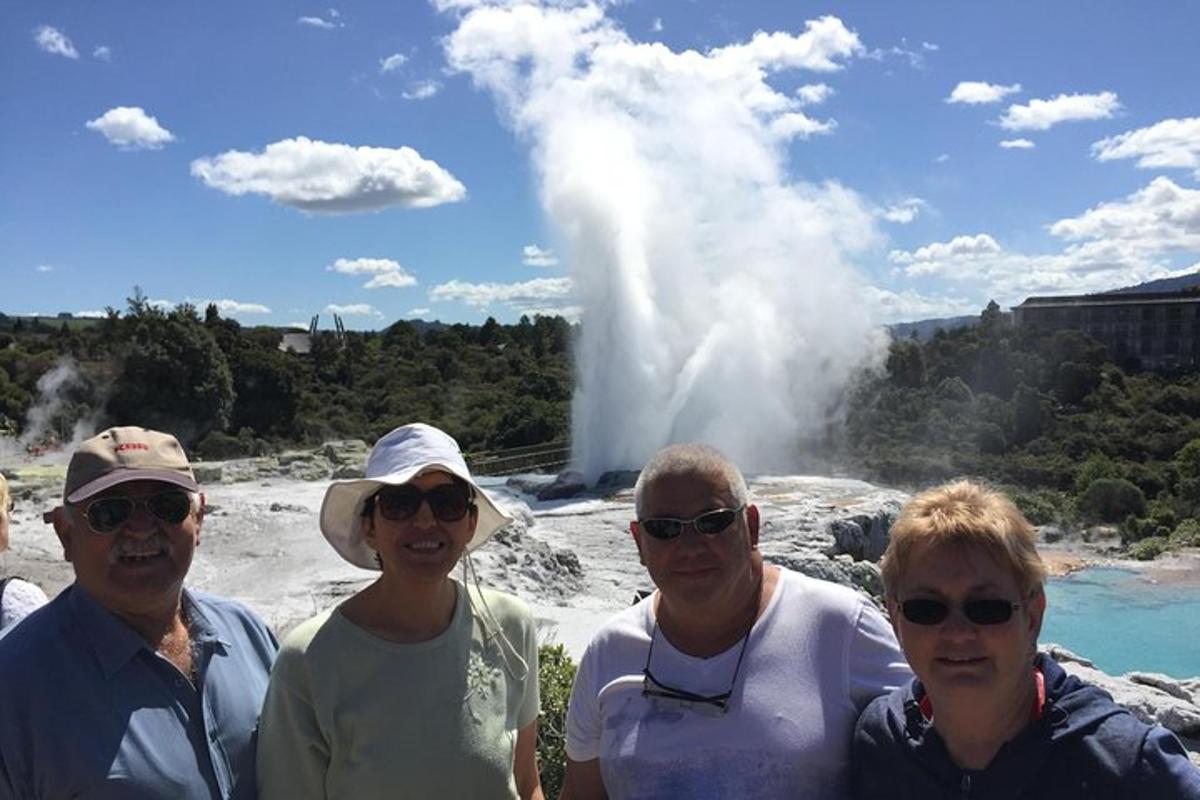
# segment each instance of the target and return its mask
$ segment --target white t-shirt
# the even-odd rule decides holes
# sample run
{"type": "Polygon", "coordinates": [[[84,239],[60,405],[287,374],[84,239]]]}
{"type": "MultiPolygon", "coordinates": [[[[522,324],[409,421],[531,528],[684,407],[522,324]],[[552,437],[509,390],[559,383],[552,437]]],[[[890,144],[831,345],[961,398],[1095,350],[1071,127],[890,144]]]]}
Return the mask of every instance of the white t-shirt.
{"type": "MultiPolygon", "coordinates": [[[[567,754],[574,761],[599,760],[607,795],[614,800],[661,798],[804,798],[814,800],[845,797],[852,730],[858,715],[871,699],[906,682],[912,676],[888,623],[869,601],[850,589],[783,569],[767,607],[752,628],[726,713],[719,717],[642,696],[643,674],[655,625],[653,595],[619,614],[599,629],[581,660],[570,701],[567,724],[567,754]]],[[[659,682],[700,695],[717,695],[730,689],[742,642],[711,658],[692,657],[676,650],[659,631],[655,637],[651,670],[659,682]]]]}

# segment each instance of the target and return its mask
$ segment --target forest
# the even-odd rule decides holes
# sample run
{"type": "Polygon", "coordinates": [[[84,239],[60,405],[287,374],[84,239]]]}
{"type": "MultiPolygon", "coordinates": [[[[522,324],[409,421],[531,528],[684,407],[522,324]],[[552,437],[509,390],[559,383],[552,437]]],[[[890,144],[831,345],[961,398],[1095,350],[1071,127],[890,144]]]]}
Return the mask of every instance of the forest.
{"type": "MultiPolygon", "coordinates": [[[[253,455],[340,438],[374,439],[397,425],[417,419],[445,428],[471,453],[569,438],[575,328],[562,318],[539,316],[503,326],[490,317],[480,326],[399,321],[378,332],[317,332],[308,354],[281,351],[281,329],[243,326],[210,307],[157,308],[136,288],[125,307],[95,320],[0,319],[0,435],[27,436],[35,425],[52,440],[68,441],[80,420],[95,428],[133,422],[174,432],[195,455],[209,459],[253,455]]],[[[864,371],[829,414],[823,457],[851,474],[889,485],[910,489],[967,474],[1008,488],[1032,522],[1062,526],[1114,525],[1135,556],[1149,559],[1169,548],[1200,545],[1200,376],[1127,371],[1111,361],[1103,346],[1080,332],[1027,330],[1014,327],[993,302],[972,326],[892,341],[882,370],[864,371]]]]}

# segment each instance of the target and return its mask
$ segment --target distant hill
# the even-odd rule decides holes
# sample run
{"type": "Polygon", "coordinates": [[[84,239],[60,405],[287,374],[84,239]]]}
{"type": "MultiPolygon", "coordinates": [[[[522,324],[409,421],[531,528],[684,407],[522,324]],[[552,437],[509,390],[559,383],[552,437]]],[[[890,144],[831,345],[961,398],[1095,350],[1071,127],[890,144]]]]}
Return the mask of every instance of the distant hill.
{"type": "Polygon", "coordinates": [[[1200,289],[1200,270],[1186,275],[1156,280],[1143,283],[1131,287],[1127,287],[1111,291],[1104,294],[1138,294],[1156,292],[1166,292],[1183,291],[1191,289],[1200,289]]]}
{"type": "Polygon", "coordinates": [[[910,338],[915,331],[917,338],[923,341],[931,338],[938,329],[950,331],[979,323],[979,315],[963,316],[922,320],[911,322],[896,323],[887,327],[894,339],[910,338]]]}

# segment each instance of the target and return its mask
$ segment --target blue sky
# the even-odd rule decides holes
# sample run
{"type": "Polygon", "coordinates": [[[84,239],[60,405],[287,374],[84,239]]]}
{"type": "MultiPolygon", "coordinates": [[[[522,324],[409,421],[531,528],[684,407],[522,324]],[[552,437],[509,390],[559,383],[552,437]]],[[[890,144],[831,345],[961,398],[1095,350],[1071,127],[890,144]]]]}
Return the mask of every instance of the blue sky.
{"type": "MultiPolygon", "coordinates": [[[[244,324],[287,324],[339,312],[351,328],[379,328],[399,318],[513,321],[523,313],[597,314],[620,299],[613,282],[657,266],[665,242],[726,235],[729,220],[701,210],[666,222],[664,212],[697,195],[751,209],[772,191],[812,203],[773,224],[815,231],[795,254],[797,280],[849,280],[874,322],[976,313],[991,297],[1007,307],[1032,294],[1105,290],[1200,267],[1200,62],[1195,45],[1200,5],[1179,2],[829,3],[679,0],[613,3],[406,0],[392,3],[256,3],[8,2],[0,10],[0,312],[91,313],[122,304],[136,283],[155,301],[215,302],[244,324]],[[634,136],[627,173],[612,142],[634,136]]],[[[715,248],[700,259],[696,280],[759,279],[736,252],[715,248]]]]}

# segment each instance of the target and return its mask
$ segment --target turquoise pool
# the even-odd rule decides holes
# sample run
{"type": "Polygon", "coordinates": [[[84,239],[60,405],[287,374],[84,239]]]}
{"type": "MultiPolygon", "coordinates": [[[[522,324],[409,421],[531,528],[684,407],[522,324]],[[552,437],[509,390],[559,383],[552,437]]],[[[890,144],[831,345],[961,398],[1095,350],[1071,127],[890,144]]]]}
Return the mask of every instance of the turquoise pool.
{"type": "Polygon", "coordinates": [[[1095,662],[1098,667],[1111,675],[1133,670],[1160,672],[1179,678],[1200,676],[1200,588],[1164,587],[1151,582],[1134,572],[1115,568],[1092,568],[1051,580],[1047,586],[1048,608],[1040,640],[1044,642],[1055,642],[1095,662]]]}

